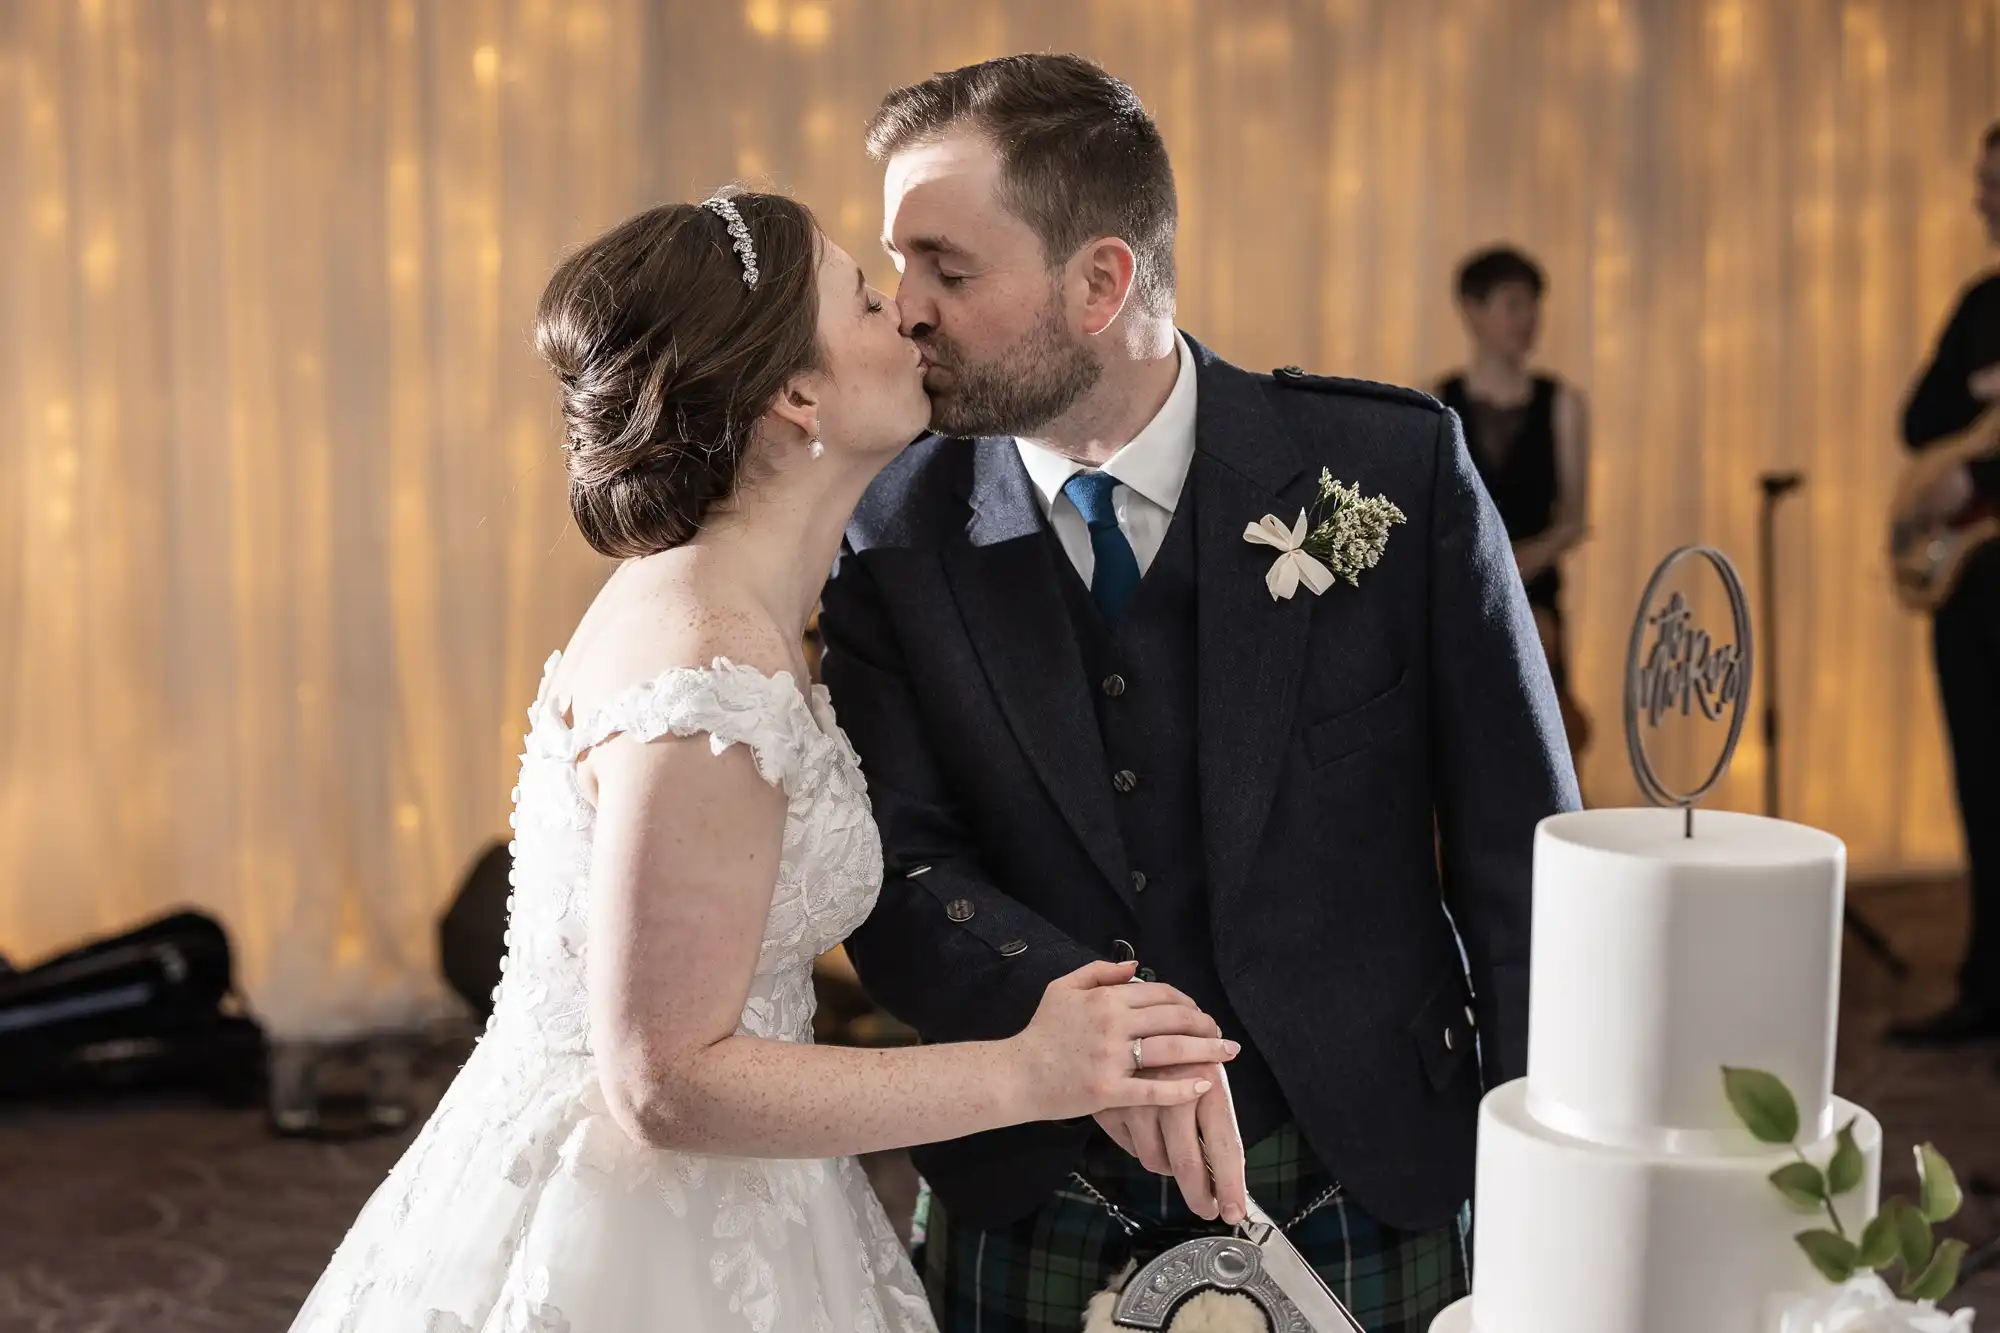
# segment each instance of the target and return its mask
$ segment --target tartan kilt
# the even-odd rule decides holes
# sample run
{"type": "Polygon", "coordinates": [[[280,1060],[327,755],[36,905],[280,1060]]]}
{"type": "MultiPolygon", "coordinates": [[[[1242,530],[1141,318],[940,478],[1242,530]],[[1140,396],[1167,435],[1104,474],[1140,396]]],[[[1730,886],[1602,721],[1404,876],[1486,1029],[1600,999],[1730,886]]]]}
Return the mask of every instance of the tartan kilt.
{"type": "MultiPolygon", "coordinates": [[[[984,1231],[959,1231],[927,1188],[918,1221],[923,1238],[919,1264],[942,1333],[1079,1333],[1086,1304],[1133,1257],[1143,1262],[1192,1234],[1225,1230],[1189,1212],[1173,1178],[1154,1176],[1100,1132],[1093,1134],[1079,1170],[1092,1185],[1143,1227],[1161,1229],[1129,1239],[1101,1205],[1071,1181],[1033,1214],[1010,1226],[984,1231]]],[[[1469,1291],[1469,1204],[1450,1225],[1417,1234],[1387,1228],[1344,1198],[1328,1204],[1287,1231],[1288,1238],[1370,1333],[1427,1333],[1433,1317],[1469,1291]]],[[[1253,1146],[1246,1155],[1246,1182],[1253,1197],[1280,1223],[1288,1223],[1334,1183],[1289,1124],[1253,1146]]]]}

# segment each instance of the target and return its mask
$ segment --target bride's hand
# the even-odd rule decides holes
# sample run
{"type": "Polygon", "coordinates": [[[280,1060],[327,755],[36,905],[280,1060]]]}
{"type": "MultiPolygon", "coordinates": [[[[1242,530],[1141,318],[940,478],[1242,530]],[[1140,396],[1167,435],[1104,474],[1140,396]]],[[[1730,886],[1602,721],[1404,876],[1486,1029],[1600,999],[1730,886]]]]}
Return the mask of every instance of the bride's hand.
{"type": "Polygon", "coordinates": [[[1055,1120],[1088,1116],[1111,1107],[1180,1105],[1193,1102],[1211,1089],[1213,1082],[1194,1073],[1180,1078],[1142,1078],[1141,1069],[1221,1064],[1235,1057],[1238,1044],[1221,1038],[1216,1023],[1173,987],[1157,983],[1130,983],[1137,964],[1097,962],[1051,982],[1028,1028],[1009,1042],[1030,1119],[1055,1120]],[[1142,1059],[1133,1059],[1136,1042],[1142,1059]]]}

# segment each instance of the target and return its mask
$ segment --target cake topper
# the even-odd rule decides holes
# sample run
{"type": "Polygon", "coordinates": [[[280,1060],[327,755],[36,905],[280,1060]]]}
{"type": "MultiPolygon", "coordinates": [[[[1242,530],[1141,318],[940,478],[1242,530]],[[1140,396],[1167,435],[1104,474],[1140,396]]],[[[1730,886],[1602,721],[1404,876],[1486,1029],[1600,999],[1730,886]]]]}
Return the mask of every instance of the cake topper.
{"type": "Polygon", "coordinates": [[[1733,564],[1718,549],[1690,544],[1673,551],[1659,564],[1645,588],[1632,630],[1626,664],[1624,715],[1628,752],[1642,792],[1656,805],[1679,807],[1686,812],[1685,836],[1692,837],[1693,809],[1727,772],[1744,727],[1752,678],[1752,630],[1746,593],[1733,564]],[[1645,737],[1670,713],[1691,717],[1698,711],[1707,722],[1728,718],[1728,732],[1722,750],[1705,780],[1689,791],[1676,791],[1663,780],[1646,752],[1645,737]],[[1656,602],[1676,566],[1693,557],[1706,560],[1718,576],[1729,599],[1734,641],[1718,643],[1709,630],[1697,624],[1683,592],[1675,587],[1658,607],[1656,602]]]}

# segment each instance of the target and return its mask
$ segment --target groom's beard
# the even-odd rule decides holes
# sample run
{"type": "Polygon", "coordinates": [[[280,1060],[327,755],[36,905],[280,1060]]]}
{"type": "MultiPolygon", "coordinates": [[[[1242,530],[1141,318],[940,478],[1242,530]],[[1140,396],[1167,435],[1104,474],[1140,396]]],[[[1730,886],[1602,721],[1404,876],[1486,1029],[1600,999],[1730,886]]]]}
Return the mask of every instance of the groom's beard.
{"type": "Polygon", "coordinates": [[[1066,412],[1100,379],[1101,367],[1084,348],[1070,341],[1059,310],[1052,302],[1040,323],[1000,355],[984,363],[968,364],[948,336],[933,331],[919,340],[931,369],[925,378],[932,404],[931,429],[957,437],[1031,435],[1066,412]]]}

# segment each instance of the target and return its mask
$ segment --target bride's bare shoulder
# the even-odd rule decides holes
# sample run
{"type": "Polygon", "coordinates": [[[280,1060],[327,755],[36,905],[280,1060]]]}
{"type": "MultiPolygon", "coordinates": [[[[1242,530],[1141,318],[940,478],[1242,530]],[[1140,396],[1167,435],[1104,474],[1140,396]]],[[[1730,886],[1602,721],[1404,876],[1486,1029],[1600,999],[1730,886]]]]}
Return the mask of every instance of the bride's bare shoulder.
{"type": "Polygon", "coordinates": [[[592,604],[566,648],[552,684],[555,697],[565,702],[574,716],[584,714],[623,691],[677,667],[706,668],[720,658],[770,674],[795,671],[799,650],[769,617],[755,607],[735,603],[726,597],[667,581],[630,582],[621,587],[614,578],[592,604]]]}

